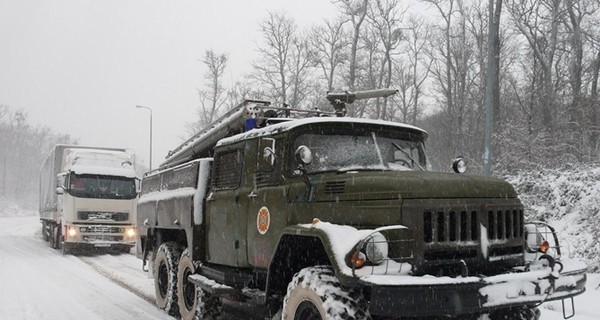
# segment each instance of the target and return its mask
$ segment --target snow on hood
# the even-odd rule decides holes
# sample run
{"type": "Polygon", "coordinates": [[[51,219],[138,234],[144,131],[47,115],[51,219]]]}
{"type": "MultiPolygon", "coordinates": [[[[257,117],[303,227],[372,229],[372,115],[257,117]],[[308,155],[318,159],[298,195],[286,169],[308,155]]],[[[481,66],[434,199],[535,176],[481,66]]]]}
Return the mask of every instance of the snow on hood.
{"type": "Polygon", "coordinates": [[[97,149],[67,149],[65,152],[65,171],[69,170],[78,174],[92,174],[112,176],[118,176],[130,178],[135,178],[136,174],[134,168],[134,157],[132,152],[125,152],[97,149]]]}

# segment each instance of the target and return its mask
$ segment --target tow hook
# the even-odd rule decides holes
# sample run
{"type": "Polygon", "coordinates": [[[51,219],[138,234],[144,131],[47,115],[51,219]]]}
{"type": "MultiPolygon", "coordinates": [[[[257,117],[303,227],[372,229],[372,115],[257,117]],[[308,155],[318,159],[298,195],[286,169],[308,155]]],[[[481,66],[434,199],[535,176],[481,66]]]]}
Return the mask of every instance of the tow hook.
{"type": "Polygon", "coordinates": [[[538,306],[545,302],[547,298],[551,293],[555,291],[555,282],[557,278],[558,280],[559,275],[562,270],[562,265],[561,263],[556,261],[552,256],[548,255],[543,255],[537,260],[546,260],[548,263],[548,267],[550,267],[551,271],[548,277],[548,280],[550,284],[546,289],[544,292],[545,296],[544,297],[537,306],[538,306]],[[560,270],[555,270],[555,266],[558,264],[560,266],[560,270]]]}

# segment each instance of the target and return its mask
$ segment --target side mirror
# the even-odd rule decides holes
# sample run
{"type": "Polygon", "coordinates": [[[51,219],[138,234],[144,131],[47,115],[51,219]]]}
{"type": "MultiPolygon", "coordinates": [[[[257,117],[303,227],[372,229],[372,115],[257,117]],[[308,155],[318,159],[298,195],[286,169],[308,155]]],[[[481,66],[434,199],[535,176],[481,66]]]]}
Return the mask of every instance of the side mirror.
{"type": "Polygon", "coordinates": [[[295,157],[297,161],[304,165],[309,165],[312,161],[313,158],[311,150],[307,147],[303,145],[301,145],[296,149],[295,153],[295,157]]]}
{"type": "Polygon", "coordinates": [[[271,166],[273,166],[275,162],[275,154],[274,150],[270,147],[265,147],[263,151],[263,158],[268,162],[269,162],[271,166]]]}
{"type": "Polygon", "coordinates": [[[257,166],[258,171],[270,171],[274,169],[275,164],[277,156],[276,155],[276,142],[274,138],[265,137],[259,140],[258,151],[259,152],[257,166]]]}
{"type": "Polygon", "coordinates": [[[64,193],[64,188],[62,187],[57,187],[55,191],[57,195],[63,195],[64,193]]]}
{"type": "Polygon", "coordinates": [[[467,168],[465,160],[463,158],[459,156],[458,158],[454,159],[452,164],[452,168],[455,173],[461,173],[461,174],[466,172],[467,168]]]}

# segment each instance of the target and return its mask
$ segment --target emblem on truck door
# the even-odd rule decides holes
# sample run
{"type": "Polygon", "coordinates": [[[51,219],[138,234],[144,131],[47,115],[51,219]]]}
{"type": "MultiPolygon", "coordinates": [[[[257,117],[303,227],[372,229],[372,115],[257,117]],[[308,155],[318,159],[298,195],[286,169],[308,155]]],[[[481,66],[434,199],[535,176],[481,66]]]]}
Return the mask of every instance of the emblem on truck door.
{"type": "Polygon", "coordinates": [[[270,224],[270,214],[268,208],[263,206],[264,207],[261,207],[257,215],[257,229],[259,233],[264,235],[268,231],[270,224]]]}

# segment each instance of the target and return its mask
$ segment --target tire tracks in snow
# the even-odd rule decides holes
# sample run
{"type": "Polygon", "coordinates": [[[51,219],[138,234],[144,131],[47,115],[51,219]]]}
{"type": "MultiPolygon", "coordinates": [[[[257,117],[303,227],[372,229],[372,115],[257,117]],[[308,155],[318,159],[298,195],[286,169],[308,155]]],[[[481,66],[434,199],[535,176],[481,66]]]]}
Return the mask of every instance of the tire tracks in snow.
{"type": "Polygon", "coordinates": [[[149,295],[144,292],[141,289],[134,286],[121,279],[116,275],[102,266],[96,263],[90,259],[86,257],[81,257],[80,255],[79,259],[90,266],[96,271],[108,279],[120,286],[136,295],[146,301],[152,304],[155,304],[155,298],[153,295],[149,295]]]}

